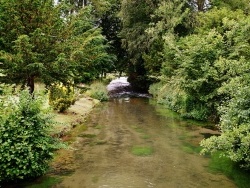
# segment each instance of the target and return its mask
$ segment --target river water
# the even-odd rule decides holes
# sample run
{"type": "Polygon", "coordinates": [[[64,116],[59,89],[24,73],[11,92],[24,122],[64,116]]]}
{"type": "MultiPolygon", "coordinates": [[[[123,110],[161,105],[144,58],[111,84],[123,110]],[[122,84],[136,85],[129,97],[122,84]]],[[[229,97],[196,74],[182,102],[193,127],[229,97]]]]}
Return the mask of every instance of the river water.
{"type": "Polygon", "coordinates": [[[232,181],[223,175],[210,172],[208,167],[210,158],[199,154],[200,149],[199,143],[202,139],[211,135],[218,134],[218,132],[209,128],[210,126],[203,123],[191,121],[184,121],[176,114],[164,108],[163,106],[155,104],[150,95],[133,92],[126,78],[122,77],[111,82],[107,88],[110,94],[110,100],[95,107],[84,123],[84,129],[79,129],[76,140],[69,148],[70,151],[71,165],[66,162],[62,169],[67,169],[67,166],[73,169],[67,175],[60,173],[51,173],[37,181],[22,185],[10,185],[10,188],[18,188],[22,187],[27,188],[218,188],[235,188],[236,186],[232,181]]]}
{"type": "Polygon", "coordinates": [[[138,94],[123,90],[123,86],[128,87],[123,77],[122,80],[115,80],[108,88],[113,91],[118,88],[112,87],[116,85],[122,86],[115,92],[111,92],[113,97],[107,102],[95,108],[87,119],[85,123],[88,127],[87,131],[79,134],[77,142],[74,146],[75,150],[75,162],[77,166],[76,170],[70,175],[64,177],[63,181],[52,187],[59,188],[191,188],[210,187],[212,188],[223,187],[227,188],[236,187],[233,182],[223,175],[210,173],[208,169],[209,158],[199,155],[199,143],[204,137],[218,132],[206,128],[202,128],[198,123],[190,121],[183,121],[175,114],[163,108],[162,106],[154,104],[147,94],[138,94]],[[136,153],[140,148],[142,153],[136,153]]]}

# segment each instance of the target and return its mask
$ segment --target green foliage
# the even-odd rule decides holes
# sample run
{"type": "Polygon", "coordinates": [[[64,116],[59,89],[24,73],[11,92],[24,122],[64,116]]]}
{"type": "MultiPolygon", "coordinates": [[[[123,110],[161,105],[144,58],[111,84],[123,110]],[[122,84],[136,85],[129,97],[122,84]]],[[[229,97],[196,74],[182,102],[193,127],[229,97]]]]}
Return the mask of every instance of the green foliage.
{"type": "Polygon", "coordinates": [[[219,8],[226,7],[231,9],[234,10],[240,9],[246,11],[244,12],[249,13],[250,9],[249,1],[247,0],[211,0],[211,4],[213,8],[214,6],[219,8]]]}
{"type": "Polygon", "coordinates": [[[72,104],[72,100],[70,99],[64,98],[60,98],[56,100],[52,103],[54,105],[52,105],[54,110],[58,110],[59,112],[63,112],[67,110],[71,105],[72,104]]]}
{"type": "MultiPolygon", "coordinates": [[[[0,39],[1,43],[0,48],[2,56],[1,65],[4,74],[1,81],[27,85],[31,88],[32,93],[34,89],[34,79],[39,77],[47,80],[54,77],[51,66],[55,60],[56,56],[55,51],[55,44],[57,44],[59,34],[63,27],[63,23],[57,8],[53,7],[53,1],[49,0],[44,1],[38,0],[31,1],[25,0],[21,2],[16,0],[13,1],[1,0],[0,13],[1,24],[0,31],[0,39]]],[[[65,71],[68,67],[61,67],[65,71]]],[[[65,74],[63,78],[68,78],[65,74]]],[[[59,72],[63,74],[63,71],[59,72]]]]}
{"type": "Polygon", "coordinates": [[[31,2],[27,0],[21,2],[16,0],[10,1],[4,0],[0,0],[0,57],[0,66],[2,74],[1,78],[2,82],[8,82],[25,85],[28,85],[33,93],[35,79],[39,79],[44,82],[46,86],[59,82],[66,84],[67,82],[71,81],[75,83],[90,81],[109,71],[113,68],[113,61],[116,59],[115,56],[107,53],[109,46],[100,28],[96,27],[95,20],[91,6],[81,7],[78,11],[73,14],[71,6],[68,1],[62,1],[55,7],[52,0],[35,0],[31,2]]]}
{"type": "Polygon", "coordinates": [[[221,136],[217,137],[212,137],[208,139],[202,141],[201,144],[204,148],[202,152],[204,153],[206,152],[223,151],[222,155],[227,157],[231,159],[232,161],[237,162],[240,166],[245,168],[250,169],[250,111],[249,107],[250,87],[241,87],[237,86],[235,93],[235,95],[220,108],[221,115],[221,119],[220,126],[222,132],[221,136]]]}
{"type": "Polygon", "coordinates": [[[109,99],[108,94],[107,88],[106,87],[102,82],[96,81],[97,82],[93,82],[90,86],[90,88],[86,93],[86,94],[93,98],[97,99],[101,101],[107,101],[109,99]]]}
{"type": "Polygon", "coordinates": [[[243,168],[250,169],[250,147],[249,143],[250,139],[250,120],[249,99],[250,95],[249,91],[250,85],[250,79],[248,71],[250,66],[249,59],[249,35],[246,35],[246,31],[249,31],[250,25],[250,19],[248,15],[244,20],[239,20],[238,22],[226,20],[223,25],[229,29],[226,34],[227,37],[228,51],[233,53],[226,53],[230,55],[219,59],[215,65],[217,68],[220,77],[223,82],[221,86],[218,90],[218,94],[224,97],[219,109],[221,117],[220,126],[222,134],[218,137],[212,137],[200,143],[204,148],[203,153],[207,152],[222,151],[222,155],[227,157],[238,164],[243,168]]]}
{"type": "Polygon", "coordinates": [[[117,60],[115,56],[107,53],[109,46],[106,41],[105,37],[102,34],[101,29],[95,26],[95,19],[92,14],[91,15],[92,10],[91,6],[87,6],[76,14],[73,14],[69,16],[67,25],[66,26],[67,30],[63,37],[67,40],[64,44],[58,44],[58,49],[63,52],[63,60],[67,66],[69,62],[72,66],[72,73],[74,77],[74,83],[90,82],[97,78],[101,75],[110,71],[114,66],[113,61],[117,60]]]}
{"type": "Polygon", "coordinates": [[[49,135],[49,129],[53,122],[49,113],[48,110],[44,109],[44,99],[41,95],[35,97],[31,95],[25,90],[20,92],[20,96],[12,96],[8,95],[1,98],[0,103],[0,111],[1,115],[0,118],[1,122],[0,129],[0,182],[5,182],[29,178],[32,178],[40,176],[44,174],[48,168],[48,162],[53,158],[53,153],[58,147],[57,141],[49,135]]]}
{"type": "Polygon", "coordinates": [[[120,73],[125,72],[127,68],[126,57],[126,50],[122,48],[122,44],[121,39],[118,35],[122,28],[122,26],[120,18],[118,17],[118,13],[120,10],[121,5],[121,1],[119,0],[108,0],[109,4],[109,9],[105,11],[99,19],[98,24],[99,22],[101,29],[102,27],[102,33],[106,38],[109,44],[110,44],[110,48],[108,48],[108,53],[111,54],[115,54],[118,58],[114,61],[114,65],[113,70],[114,70],[120,73]]]}
{"type": "Polygon", "coordinates": [[[76,97],[74,94],[74,89],[71,87],[66,87],[62,85],[55,84],[55,85],[50,86],[49,93],[49,104],[54,108],[52,109],[56,110],[60,112],[63,112],[67,110],[73,103],[74,105],[75,99],[76,101],[76,97]]]}
{"type": "Polygon", "coordinates": [[[202,120],[206,120],[208,117],[209,112],[205,105],[206,104],[199,103],[191,96],[186,93],[179,87],[171,82],[165,83],[162,82],[151,85],[149,89],[149,93],[152,94],[159,104],[161,104],[170,109],[174,111],[179,113],[182,117],[191,119],[202,120]]]}
{"type": "Polygon", "coordinates": [[[150,17],[154,10],[157,6],[159,1],[151,0],[147,1],[141,0],[123,0],[121,4],[121,9],[119,13],[119,16],[122,22],[122,28],[119,34],[121,38],[122,42],[122,47],[126,50],[127,54],[126,55],[127,57],[128,71],[130,82],[132,86],[136,86],[136,89],[142,89],[142,85],[144,90],[149,88],[145,84],[145,83],[149,77],[145,67],[143,56],[148,51],[147,47],[148,41],[147,36],[145,31],[148,27],[151,19],[150,17]]]}
{"type": "MultiPolygon", "coordinates": [[[[161,82],[150,87],[150,92],[157,98],[158,102],[179,113],[184,117],[202,120],[212,120],[217,121],[220,119],[219,126],[221,130],[221,135],[204,140],[201,144],[204,148],[202,153],[217,151],[221,151],[223,156],[227,157],[246,169],[250,169],[250,139],[249,135],[250,129],[250,118],[249,101],[250,79],[249,75],[250,63],[250,50],[249,45],[250,37],[249,33],[250,29],[250,18],[248,13],[249,1],[220,1],[214,0],[211,7],[205,11],[190,15],[195,16],[195,28],[190,35],[176,35],[171,26],[172,21],[177,23],[188,22],[180,16],[168,22],[168,16],[175,17],[175,13],[166,11],[166,7],[171,9],[171,3],[165,2],[165,8],[161,5],[155,13],[154,18],[160,18],[160,21],[154,21],[151,28],[146,31],[153,37],[162,36],[162,49],[158,48],[160,52],[156,52],[162,55],[162,59],[157,58],[155,62],[150,58],[149,54],[145,55],[149,64],[153,64],[157,62],[163,60],[161,67],[161,82]]],[[[151,46],[153,53],[156,46],[151,46]]],[[[177,9],[177,12],[182,13],[181,9],[177,9]]],[[[156,55],[152,53],[151,57],[157,57],[156,55]]],[[[153,65],[148,68],[154,69],[153,65]]],[[[192,4],[194,1],[188,1],[192,4]]]]}

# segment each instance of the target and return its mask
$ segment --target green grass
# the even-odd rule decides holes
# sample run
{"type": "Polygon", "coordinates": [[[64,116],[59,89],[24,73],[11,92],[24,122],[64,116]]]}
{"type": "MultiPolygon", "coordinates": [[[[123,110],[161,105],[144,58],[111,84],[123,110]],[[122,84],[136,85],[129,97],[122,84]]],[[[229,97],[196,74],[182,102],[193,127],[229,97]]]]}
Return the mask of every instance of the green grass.
{"type": "Polygon", "coordinates": [[[214,153],[211,157],[211,160],[209,164],[209,169],[213,172],[220,172],[224,174],[229,178],[233,180],[237,186],[237,187],[242,188],[248,188],[250,184],[250,171],[246,171],[240,168],[233,162],[228,158],[224,157],[221,157],[219,151],[218,153],[214,153]]]}
{"type": "Polygon", "coordinates": [[[101,101],[107,101],[109,99],[108,92],[106,88],[106,85],[100,81],[96,81],[94,82],[90,85],[90,89],[86,91],[86,94],[95,99],[97,99],[101,101]]]}
{"type": "Polygon", "coordinates": [[[131,150],[131,153],[137,156],[148,156],[153,154],[153,148],[149,146],[133,146],[131,150]]]}

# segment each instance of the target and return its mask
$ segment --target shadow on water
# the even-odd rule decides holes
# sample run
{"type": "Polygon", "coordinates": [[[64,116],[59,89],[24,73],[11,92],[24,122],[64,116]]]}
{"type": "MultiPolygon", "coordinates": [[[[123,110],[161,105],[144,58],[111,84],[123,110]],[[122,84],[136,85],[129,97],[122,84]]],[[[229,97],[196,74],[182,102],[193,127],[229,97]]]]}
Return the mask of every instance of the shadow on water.
{"type": "Polygon", "coordinates": [[[39,178],[38,178],[34,180],[27,181],[16,183],[11,183],[11,185],[7,184],[2,185],[3,188],[49,188],[58,183],[62,181],[62,177],[52,176],[44,176],[39,178]]]}

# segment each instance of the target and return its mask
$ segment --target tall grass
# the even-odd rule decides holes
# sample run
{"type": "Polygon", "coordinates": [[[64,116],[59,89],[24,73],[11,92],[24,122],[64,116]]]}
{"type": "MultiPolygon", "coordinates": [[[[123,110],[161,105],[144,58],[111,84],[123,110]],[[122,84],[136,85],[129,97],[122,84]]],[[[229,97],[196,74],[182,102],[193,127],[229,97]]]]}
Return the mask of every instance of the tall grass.
{"type": "Polygon", "coordinates": [[[106,86],[103,82],[97,81],[93,82],[90,86],[90,88],[86,93],[86,94],[93,98],[97,99],[101,101],[107,101],[109,99],[108,94],[108,92],[106,86]]]}

